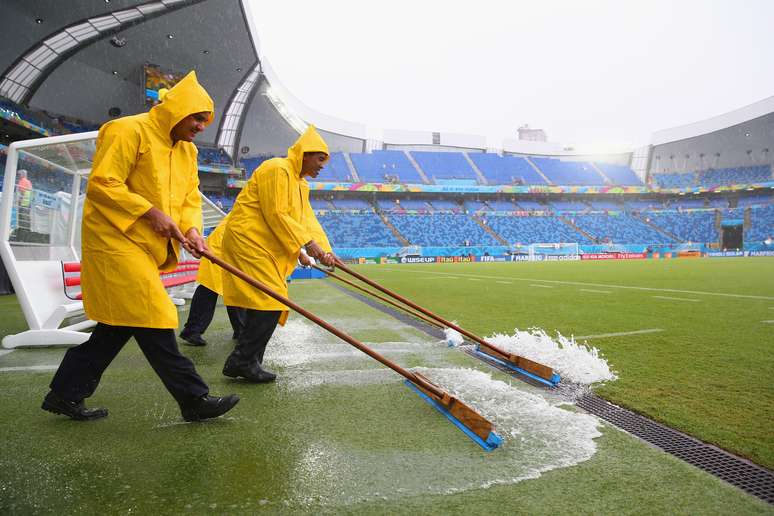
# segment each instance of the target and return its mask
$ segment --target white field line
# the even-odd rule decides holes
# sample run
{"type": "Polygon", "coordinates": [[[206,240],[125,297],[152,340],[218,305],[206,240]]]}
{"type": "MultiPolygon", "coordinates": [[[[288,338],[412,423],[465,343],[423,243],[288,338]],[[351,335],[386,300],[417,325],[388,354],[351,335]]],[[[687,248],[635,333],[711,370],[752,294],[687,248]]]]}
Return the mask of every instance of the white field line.
{"type": "Polygon", "coordinates": [[[651,296],[654,298],[668,300],[683,301],[694,302],[698,302],[701,300],[697,299],[683,298],[664,296],[651,296]]]}
{"type": "Polygon", "coordinates": [[[532,284],[529,286],[533,287],[546,288],[554,288],[553,286],[537,284],[532,284]]]}
{"type": "Polygon", "coordinates": [[[0,350],[0,356],[2,356],[14,352],[12,351],[16,351],[13,349],[9,349],[5,350],[0,350]]]}
{"type": "Polygon", "coordinates": [[[470,281],[482,281],[481,279],[475,278],[467,278],[469,282],[470,281]]]}
{"type": "Polygon", "coordinates": [[[587,339],[602,338],[624,336],[645,334],[661,332],[666,331],[663,329],[659,329],[655,328],[653,329],[647,329],[624,332],[609,333],[603,334],[580,336],[574,336],[575,340],[583,339],[587,339]]]}
{"type": "Polygon", "coordinates": [[[765,320],[760,322],[763,322],[761,323],[770,324],[774,324],[774,320],[765,320]]]}
{"type": "MultiPolygon", "coordinates": [[[[503,284],[513,284],[513,282],[509,281],[501,281],[497,280],[496,283],[503,284]]],[[[774,309],[774,307],[771,308],[774,309]]]]}
{"type": "Polygon", "coordinates": [[[28,371],[50,371],[58,369],[59,365],[40,365],[36,366],[26,366],[8,367],[4,367],[0,368],[0,372],[28,371]]]}
{"type": "MultiPolygon", "coordinates": [[[[737,298],[768,300],[774,301],[774,296],[765,296],[714,292],[648,287],[643,287],[623,285],[605,284],[573,281],[551,280],[546,280],[534,278],[525,278],[506,276],[474,275],[466,275],[457,273],[457,276],[475,277],[492,280],[499,280],[524,281],[533,282],[537,281],[548,283],[571,285],[594,287],[626,289],[657,292],[680,293],[685,294],[704,295],[737,298]]],[[[448,276],[448,273],[440,272],[412,270],[390,267],[384,267],[380,270],[406,272],[421,274],[431,274],[448,276]]]]}
{"type": "Polygon", "coordinates": [[[589,289],[580,289],[580,291],[584,292],[597,293],[606,294],[610,294],[611,292],[612,291],[608,291],[589,289]]]}

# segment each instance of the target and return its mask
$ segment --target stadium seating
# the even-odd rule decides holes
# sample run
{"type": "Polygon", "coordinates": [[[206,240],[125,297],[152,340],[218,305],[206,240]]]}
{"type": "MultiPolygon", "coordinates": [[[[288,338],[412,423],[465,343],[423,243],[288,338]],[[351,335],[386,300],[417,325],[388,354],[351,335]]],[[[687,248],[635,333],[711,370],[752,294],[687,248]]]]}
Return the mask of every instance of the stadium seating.
{"type": "Polygon", "coordinates": [[[433,246],[485,245],[499,245],[498,241],[481,227],[467,215],[461,214],[438,213],[418,215],[400,214],[389,214],[389,220],[412,245],[433,246]]]}
{"type": "Polygon", "coordinates": [[[765,206],[759,206],[750,208],[750,227],[744,232],[744,238],[746,243],[761,243],[770,238],[774,239],[774,205],[770,204],[765,206]]]}
{"type": "Polygon", "coordinates": [[[660,244],[672,243],[673,240],[633,217],[627,213],[612,215],[596,213],[573,215],[570,220],[583,230],[594,237],[599,241],[620,244],[649,244],[653,243],[660,244]]]}
{"type": "Polygon", "coordinates": [[[587,202],[593,211],[623,211],[625,206],[614,201],[602,200],[592,200],[587,202]]]}
{"type": "Polygon", "coordinates": [[[519,199],[516,204],[523,210],[532,211],[544,211],[550,209],[549,207],[539,202],[535,201],[519,199]]]}
{"type": "Polygon", "coordinates": [[[353,153],[348,154],[362,182],[374,182],[379,183],[392,182],[396,177],[398,183],[422,184],[423,180],[403,151],[383,151],[377,150],[369,154],[353,153]]]}
{"type": "Polygon", "coordinates": [[[487,220],[489,227],[504,239],[513,244],[518,243],[522,244],[559,242],[589,244],[593,242],[554,216],[528,216],[524,217],[512,216],[490,216],[487,220]]]}
{"type": "Polygon", "coordinates": [[[598,168],[610,179],[612,185],[630,185],[643,186],[642,182],[630,167],[605,163],[595,163],[598,168]]]}
{"type": "Polygon", "coordinates": [[[354,180],[343,155],[341,152],[333,152],[330,156],[329,160],[315,181],[330,182],[354,182],[354,180]]]}
{"type": "Polygon", "coordinates": [[[491,200],[487,202],[487,203],[492,210],[497,211],[503,211],[508,212],[517,211],[518,209],[516,205],[509,201],[499,200],[491,200]]]}
{"type": "Polygon", "coordinates": [[[604,178],[588,163],[582,162],[564,161],[552,158],[540,158],[536,157],[531,159],[546,177],[553,183],[559,185],[604,185],[604,178]]]}
{"type": "Polygon", "coordinates": [[[477,181],[477,177],[475,172],[460,152],[411,152],[412,156],[422,169],[426,176],[433,181],[440,179],[464,179],[477,181]]]}
{"type": "Polygon", "coordinates": [[[245,175],[246,179],[249,179],[254,171],[265,161],[274,157],[276,157],[272,155],[261,155],[247,158],[243,158],[239,161],[241,166],[245,171],[245,175]]]}
{"type": "Polygon", "coordinates": [[[553,210],[561,212],[564,211],[575,211],[573,212],[582,211],[589,211],[590,207],[586,204],[582,202],[578,201],[571,201],[561,200],[563,201],[556,200],[549,203],[553,210]]]}
{"type": "Polygon", "coordinates": [[[491,153],[470,153],[469,156],[482,173],[489,184],[515,184],[546,185],[545,181],[524,158],[515,156],[501,156],[491,153]]]}
{"type": "Polygon", "coordinates": [[[713,210],[709,211],[694,211],[688,212],[666,211],[648,214],[647,216],[652,223],[676,236],[682,241],[707,243],[712,242],[717,242],[719,238],[718,231],[715,226],[716,211],[713,210]]]}
{"type": "Polygon", "coordinates": [[[771,194],[756,194],[751,196],[740,197],[737,204],[738,207],[743,207],[759,205],[764,205],[774,203],[774,196],[771,194]]]}
{"type": "Polygon", "coordinates": [[[771,167],[767,165],[763,166],[741,167],[734,168],[714,169],[699,172],[698,177],[698,182],[699,186],[711,186],[754,183],[772,181],[771,167]]]}
{"type": "Polygon", "coordinates": [[[462,210],[462,206],[458,203],[450,200],[438,199],[433,200],[429,203],[434,211],[453,211],[457,212],[462,210]]]}
{"type": "Polygon", "coordinates": [[[343,210],[371,210],[373,209],[372,205],[365,200],[361,199],[354,198],[342,199],[344,198],[333,199],[332,203],[336,209],[343,210]]]}
{"type": "Polygon", "coordinates": [[[382,221],[377,214],[370,212],[364,212],[359,214],[328,212],[324,214],[318,214],[317,217],[327,235],[332,246],[344,248],[351,247],[389,247],[400,246],[401,244],[392,232],[382,221]]]}
{"type": "Polygon", "coordinates": [[[695,185],[695,175],[691,172],[687,172],[685,173],[670,173],[654,174],[653,178],[658,186],[662,188],[681,188],[690,187],[695,185]]]}
{"type": "Polygon", "coordinates": [[[233,163],[229,155],[221,148],[216,148],[208,147],[197,144],[198,152],[198,161],[200,164],[211,165],[231,166],[233,163]]]}

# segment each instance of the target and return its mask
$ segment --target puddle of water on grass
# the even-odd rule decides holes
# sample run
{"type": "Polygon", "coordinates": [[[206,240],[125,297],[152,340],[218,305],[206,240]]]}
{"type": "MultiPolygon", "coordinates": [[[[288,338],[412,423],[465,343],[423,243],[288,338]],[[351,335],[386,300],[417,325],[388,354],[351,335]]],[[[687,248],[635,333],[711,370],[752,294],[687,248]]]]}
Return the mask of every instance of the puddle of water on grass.
{"type": "MultiPolygon", "coordinates": [[[[455,367],[443,368],[413,368],[464,401],[492,422],[504,441],[500,449],[490,453],[483,451],[460,434],[459,446],[445,446],[430,450],[408,450],[397,441],[393,448],[375,450],[330,439],[306,442],[292,469],[293,495],[284,500],[270,502],[287,506],[327,506],[431,494],[446,494],[519,482],[557,468],[568,467],[590,459],[595,454],[599,422],[594,416],[562,408],[568,402],[559,397],[516,382],[511,384],[492,378],[488,372],[455,367]]],[[[335,372],[308,369],[294,373],[292,365],[327,363],[337,351],[342,357],[367,363],[370,359],[353,349],[351,355],[342,353],[344,344],[306,323],[285,326],[283,334],[273,340],[266,358],[289,367],[283,376],[287,389],[303,391],[326,385],[351,386],[393,383],[403,380],[396,373],[384,368],[362,369],[361,365],[350,363],[335,372]]],[[[381,343],[380,347],[420,352],[424,349],[435,356],[447,349],[443,341],[381,343]]],[[[595,354],[568,346],[568,352],[595,354]]]]}
{"type": "MultiPolygon", "coordinates": [[[[537,477],[550,470],[571,466],[590,459],[596,451],[595,438],[599,437],[598,420],[590,415],[568,411],[536,394],[520,390],[483,372],[470,369],[440,369],[418,368],[416,370],[464,400],[492,422],[505,441],[501,448],[491,453],[483,452],[460,435],[459,446],[446,447],[425,451],[405,451],[398,442],[392,450],[368,450],[329,440],[308,443],[293,467],[293,482],[296,486],[295,495],[284,502],[290,505],[340,505],[372,500],[388,500],[409,496],[447,494],[511,483],[537,477]]],[[[396,381],[394,373],[387,371],[361,371],[360,382],[396,381]]],[[[327,383],[353,383],[354,371],[348,371],[346,375],[327,377],[327,383]]]]}

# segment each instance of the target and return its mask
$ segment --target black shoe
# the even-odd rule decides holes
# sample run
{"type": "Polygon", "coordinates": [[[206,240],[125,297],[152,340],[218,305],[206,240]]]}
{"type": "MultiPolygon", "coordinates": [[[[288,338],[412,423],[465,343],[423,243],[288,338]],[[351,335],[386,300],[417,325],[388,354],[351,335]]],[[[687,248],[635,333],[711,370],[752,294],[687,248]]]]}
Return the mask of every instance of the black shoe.
{"type": "Polygon", "coordinates": [[[222,371],[225,376],[234,378],[241,377],[252,383],[269,383],[276,380],[276,374],[266,370],[256,363],[251,365],[242,363],[230,356],[227,360],[222,371]]]}
{"type": "Polygon", "coordinates": [[[232,340],[238,340],[239,336],[239,332],[234,331],[232,335],[232,340]]]}
{"type": "Polygon", "coordinates": [[[41,407],[42,409],[53,413],[67,416],[74,420],[82,421],[99,419],[108,416],[108,410],[103,408],[87,409],[83,401],[73,402],[66,400],[53,391],[50,391],[44,399],[41,407]]]}
{"type": "Polygon", "coordinates": [[[200,334],[189,334],[184,331],[180,332],[180,338],[184,340],[187,345],[194,346],[206,346],[207,343],[200,334]]]}
{"type": "Polygon", "coordinates": [[[239,402],[240,398],[237,395],[233,394],[222,397],[215,397],[206,395],[185,406],[181,406],[181,411],[183,419],[190,422],[219,417],[229,411],[239,402]]]}

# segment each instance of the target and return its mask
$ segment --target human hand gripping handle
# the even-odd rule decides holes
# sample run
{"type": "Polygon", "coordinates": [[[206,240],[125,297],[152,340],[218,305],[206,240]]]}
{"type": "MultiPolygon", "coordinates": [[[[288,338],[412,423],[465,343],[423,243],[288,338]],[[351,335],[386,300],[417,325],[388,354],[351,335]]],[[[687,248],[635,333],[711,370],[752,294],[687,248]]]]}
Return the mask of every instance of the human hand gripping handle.
{"type": "Polygon", "coordinates": [[[197,258],[201,258],[201,250],[207,250],[206,244],[196,228],[192,228],[188,230],[187,235],[184,235],[172,218],[162,211],[152,206],[142,217],[148,221],[155,232],[161,236],[168,238],[173,238],[181,242],[185,249],[197,258]]]}
{"type": "Polygon", "coordinates": [[[327,266],[330,267],[334,266],[337,258],[333,253],[329,253],[324,251],[314,240],[310,240],[309,242],[304,245],[307,254],[327,266]]]}

